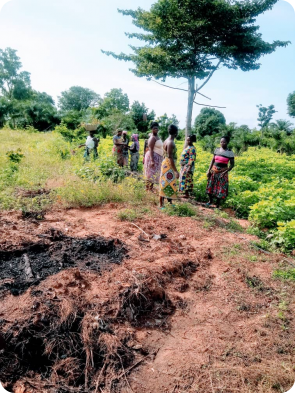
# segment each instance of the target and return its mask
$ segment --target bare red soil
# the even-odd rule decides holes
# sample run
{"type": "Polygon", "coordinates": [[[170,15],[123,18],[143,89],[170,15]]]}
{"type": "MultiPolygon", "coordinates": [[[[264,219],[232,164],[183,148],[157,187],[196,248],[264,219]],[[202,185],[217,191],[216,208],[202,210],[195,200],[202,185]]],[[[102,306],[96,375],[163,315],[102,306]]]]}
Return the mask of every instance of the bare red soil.
{"type": "Polygon", "coordinates": [[[251,235],[228,232],[219,225],[205,230],[202,219],[170,217],[155,210],[152,215],[132,223],[119,221],[115,216],[122,207],[113,204],[100,208],[50,212],[41,222],[24,220],[16,213],[1,213],[0,218],[0,251],[12,252],[40,242],[47,243],[49,251],[57,241],[52,234],[59,233],[70,239],[113,239],[116,248],[125,250],[121,259],[103,270],[77,262],[73,267],[65,265],[59,271],[45,277],[17,295],[7,290],[2,293],[0,308],[0,328],[3,341],[0,364],[0,378],[5,388],[16,393],[65,392],[180,393],[184,392],[221,393],[237,392],[246,393],[284,392],[291,388],[295,379],[294,360],[294,284],[273,279],[272,274],[284,256],[277,254],[265,254],[250,247],[251,235]],[[159,240],[152,239],[154,234],[168,236],[159,240]]]}

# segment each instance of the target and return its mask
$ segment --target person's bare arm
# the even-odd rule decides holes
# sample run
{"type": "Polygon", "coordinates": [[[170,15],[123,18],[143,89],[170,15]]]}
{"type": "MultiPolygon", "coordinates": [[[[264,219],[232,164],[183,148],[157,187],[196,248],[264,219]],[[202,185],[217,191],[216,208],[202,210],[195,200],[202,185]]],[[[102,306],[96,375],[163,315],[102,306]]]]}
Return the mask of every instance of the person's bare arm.
{"type": "Polygon", "coordinates": [[[209,178],[211,174],[210,173],[210,172],[215,161],[215,156],[214,154],[210,164],[209,168],[207,172],[207,177],[209,178]]]}
{"type": "Polygon", "coordinates": [[[179,178],[179,174],[176,168],[173,154],[175,147],[175,146],[174,142],[170,141],[167,144],[167,153],[168,157],[170,160],[171,165],[173,170],[176,174],[176,178],[179,178]]]}
{"type": "Polygon", "coordinates": [[[148,142],[149,152],[150,150],[151,161],[151,165],[153,166],[155,165],[153,153],[155,144],[156,143],[156,139],[153,135],[149,140],[148,142]]]}
{"type": "Polygon", "coordinates": [[[77,147],[80,148],[84,146],[86,146],[86,144],[81,144],[77,147]]]}
{"type": "Polygon", "coordinates": [[[234,158],[230,158],[230,165],[228,169],[224,171],[221,175],[222,176],[226,173],[227,173],[233,169],[235,165],[235,163],[234,158]]]}

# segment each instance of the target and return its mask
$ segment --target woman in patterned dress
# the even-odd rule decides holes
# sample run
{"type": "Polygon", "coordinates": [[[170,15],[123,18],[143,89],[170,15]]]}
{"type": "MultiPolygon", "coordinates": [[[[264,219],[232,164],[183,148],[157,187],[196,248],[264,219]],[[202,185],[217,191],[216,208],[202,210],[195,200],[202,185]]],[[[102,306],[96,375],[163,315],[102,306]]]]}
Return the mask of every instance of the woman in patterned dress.
{"type": "Polygon", "coordinates": [[[179,177],[179,173],[176,168],[175,164],[176,160],[176,146],[174,140],[177,136],[178,132],[178,128],[174,125],[170,125],[168,128],[169,136],[165,141],[163,146],[164,156],[161,168],[160,183],[160,208],[164,208],[164,200],[166,197],[171,204],[173,199],[177,199],[177,186],[176,181],[179,177]]]}
{"type": "Polygon", "coordinates": [[[159,124],[156,122],[152,122],[151,127],[152,133],[148,141],[148,150],[145,155],[144,168],[144,172],[146,180],[146,190],[152,191],[154,184],[159,184],[159,179],[163,157],[163,144],[162,140],[158,137],[159,124]]]}
{"type": "Polygon", "coordinates": [[[209,197],[209,201],[207,204],[208,208],[213,202],[213,197],[217,198],[216,199],[216,207],[219,208],[222,199],[223,201],[228,195],[228,186],[229,182],[228,177],[228,172],[232,170],[234,166],[234,153],[230,150],[228,150],[227,146],[229,142],[229,137],[222,137],[220,143],[221,147],[214,150],[214,154],[207,174],[208,180],[207,187],[206,191],[209,197]],[[228,162],[230,162],[230,166],[228,169],[228,162]]]}
{"type": "Polygon", "coordinates": [[[196,135],[190,135],[187,139],[187,147],[183,151],[181,156],[180,165],[181,165],[179,185],[179,191],[184,194],[183,198],[189,198],[190,194],[192,194],[193,188],[193,175],[195,166],[196,154],[196,150],[193,144],[196,140],[196,135]]]}

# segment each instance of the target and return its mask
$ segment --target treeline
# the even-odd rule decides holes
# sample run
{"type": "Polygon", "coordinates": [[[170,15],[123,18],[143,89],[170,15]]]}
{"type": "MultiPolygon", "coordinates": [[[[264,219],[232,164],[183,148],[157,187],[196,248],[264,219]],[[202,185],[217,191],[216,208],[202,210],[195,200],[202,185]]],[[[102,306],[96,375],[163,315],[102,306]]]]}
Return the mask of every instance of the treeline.
{"type": "MultiPolygon", "coordinates": [[[[69,141],[80,139],[86,135],[83,123],[96,124],[99,134],[103,137],[113,134],[117,128],[122,128],[128,131],[139,133],[140,138],[147,138],[150,123],[155,120],[159,122],[160,135],[163,140],[167,137],[167,126],[172,123],[178,125],[179,123],[175,115],[170,116],[166,114],[157,117],[154,110],[149,110],[144,103],[137,101],[130,104],[128,96],[121,89],[113,88],[102,97],[91,89],[78,86],[73,86],[66,91],[61,92],[56,106],[52,97],[46,93],[35,91],[31,86],[30,73],[22,70],[22,65],[15,49],[8,48],[0,51],[0,127],[7,126],[16,129],[30,128],[39,131],[48,131],[56,129],[69,141]]],[[[237,126],[234,122],[227,124],[224,115],[218,110],[211,108],[204,108],[196,118],[194,123],[193,130],[204,149],[212,152],[218,143],[221,136],[227,136],[231,138],[230,147],[238,154],[246,150],[250,146],[266,146],[280,153],[295,154],[295,134],[293,124],[286,120],[271,121],[275,111],[273,104],[266,108],[258,104],[258,122],[260,130],[250,128],[246,125],[237,126]]],[[[288,112],[290,116],[295,117],[295,91],[287,97],[288,112]]],[[[184,130],[180,130],[178,139],[184,139],[184,130]]]]}
{"type": "Polygon", "coordinates": [[[178,121],[174,114],[170,118],[167,114],[157,117],[153,110],[149,111],[145,104],[135,100],[130,106],[128,95],[120,89],[113,88],[102,97],[91,89],[78,86],[73,86],[58,97],[57,107],[51,96],[46,93],[35,91],[31,86],[30,73],[26,71],[21,71],[22,65],[20,59],[17,55],[17,51],[10,48],[0,51],[0,127],[6,125],[15,129],[24,129],[30,127],[40,131],[52,130],[58,125],[67,139],[74,139],[82,132],[81,123],[97,123],[99,133],[103,136],[112,135],[117,128],[123,128],[129,131],[137,132],[142,136],[146,136],[151,121],[157,120],[160,125],[160,133],[163,139],[167,136],[167,125],[173,123],[178,125],[178,121]]]}
{"type": "MultiPolygon", "coordinates": [[[[218,110],[210,108],[205,108],[201,110],[200,114],[196,117],[194,125],[194,131],[197,135],[199,140],[202,145],[203,149],[208,151],[213,152],[221,137],[226,136],[230,138],[230,147],[237,155],[247,150],[249,146],[256,146],[267,147],[279,153],[295,154],[295,130],[293,124],[286,120],[278,120],[272,123],[272,118],[275,111],[274,105],[265,108],[261,105],[257,105],[258,109],[258,123],[261,130],[251,129],[246,125],[239,126],[235,123],[226,124],[226,120],[223,114],[218,110]]],[[[288,114],[295,117],[295,92],[288,96],[288,114]]]]}

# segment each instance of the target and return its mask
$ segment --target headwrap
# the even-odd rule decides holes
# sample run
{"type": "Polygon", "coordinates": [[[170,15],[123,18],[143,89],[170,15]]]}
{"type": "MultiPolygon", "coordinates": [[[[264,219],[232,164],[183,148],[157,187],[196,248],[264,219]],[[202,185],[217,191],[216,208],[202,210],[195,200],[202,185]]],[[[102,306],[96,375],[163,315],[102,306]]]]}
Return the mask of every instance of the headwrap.
{"type": "Polygon", "coordinates": [[[122,134],[125,135],[127,134],[127,131],[123,131],[122,134]]]}
{"type": "Polygon", "coordinates": [[[140,146],[139,145],[138,134],[133,134],[132,137],[132,139],[137,147],[137,151],[139,151],[140,146]]]}

